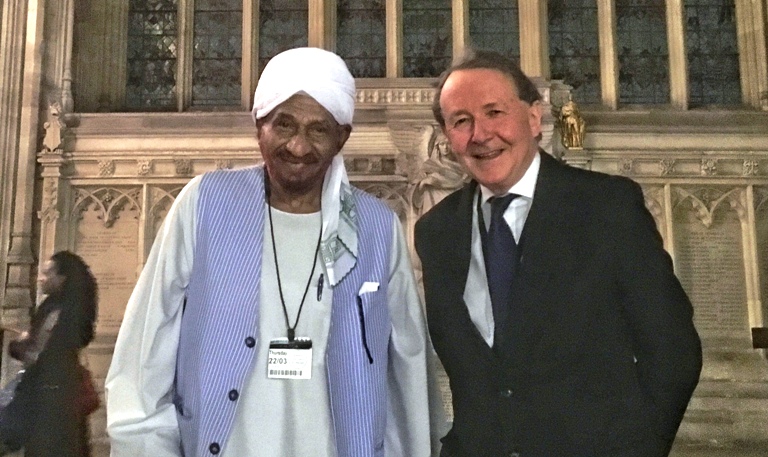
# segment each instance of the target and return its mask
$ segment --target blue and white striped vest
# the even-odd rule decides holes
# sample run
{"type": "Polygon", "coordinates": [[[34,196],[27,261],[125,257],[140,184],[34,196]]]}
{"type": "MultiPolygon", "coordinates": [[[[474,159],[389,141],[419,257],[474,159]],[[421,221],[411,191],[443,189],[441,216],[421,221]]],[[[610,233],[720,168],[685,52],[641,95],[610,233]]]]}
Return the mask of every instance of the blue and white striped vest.
{"type": "MultiPolygon", "coordinates": [[[[218,454],[226,442],[233,424],[237,399],[254,364],[258,330],[264,220],[266,209],[264,194],[263,167],[253,167],[235,171],[218,171],[206,174],[200,183],[197,216],[197,234],[192,275],[188,286],[177,359],[176,388],[174,396],[184,455],[200,457],[218,454]]],[[[333,290],[332,314],[327,351],[328,382],[333,425],[339,457],[383,457],[386,420],[388,349],[391,327],[386,298],[392,240],[393,213],[381,202],[357,189],[353,189],[357,207],[359,230],[359,255],[356,266],[333,290]],[[363,345],[357,293],[366,280],[380,283],[380,291],[362,295],[367,341],[374,363],[370,364],[363,345]]]]}

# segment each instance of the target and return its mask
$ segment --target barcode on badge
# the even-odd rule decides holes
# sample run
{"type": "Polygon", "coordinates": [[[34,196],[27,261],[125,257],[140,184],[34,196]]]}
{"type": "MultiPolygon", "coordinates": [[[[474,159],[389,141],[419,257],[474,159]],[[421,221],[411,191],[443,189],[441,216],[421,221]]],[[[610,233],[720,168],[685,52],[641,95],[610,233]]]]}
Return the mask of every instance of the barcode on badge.
{"type": "Polygon", "coordinates": [[[301,376],[303,372],[300,370],[269,370],[269,375],[272,376],[301,376]]]}

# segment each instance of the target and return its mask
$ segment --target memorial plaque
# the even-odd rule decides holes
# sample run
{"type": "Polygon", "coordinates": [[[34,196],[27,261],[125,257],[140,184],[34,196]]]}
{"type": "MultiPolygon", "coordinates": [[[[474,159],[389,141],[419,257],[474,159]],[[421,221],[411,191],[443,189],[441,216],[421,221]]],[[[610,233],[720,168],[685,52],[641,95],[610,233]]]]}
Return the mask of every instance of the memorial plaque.
{"type": "Polygon", "coordinates": [[[716,210],[710,227],[705,226],[697,217],[689,203],[685,202],[676,208],[674,216],[676,269],[679,277],[694,306],[694,321],[697,329],[702,337],[723,337],[750,338],[747,307],[746,287],[743,254],[741,225],[736,212],[731,210],[727,204],[723,204],[716,210]]]}
{"type": "Polygon", "coordinates": [[[452,394],[451,393],[449,379],[441,364],[437,362],[438,367],[436,375],[438,388],[441,394],[444,409],[446,416],[446,420],[453,422],[452,394]]]}
{"type": "Polygon", "coordinates": [[[127,205],[120,210],[118,216],[110,226],[105,225],[103,211],[96,205],[90,205],[82,213],[77,228],[75,250],[90,266],[99,286],[99,313],[97,323],[97,333],[117,334],[122,320],[126,305],[138,277],[139,246],[138,241],[140,211],[127,205]]]}
{"type": "Polygon", "coordinates": [[[758,271],[760,279],[760,295],[763,308],[764,320],[768,317],[768,225],[768,202],[761,205],[756,213],[756,231],[757,251],[758,271]]]}

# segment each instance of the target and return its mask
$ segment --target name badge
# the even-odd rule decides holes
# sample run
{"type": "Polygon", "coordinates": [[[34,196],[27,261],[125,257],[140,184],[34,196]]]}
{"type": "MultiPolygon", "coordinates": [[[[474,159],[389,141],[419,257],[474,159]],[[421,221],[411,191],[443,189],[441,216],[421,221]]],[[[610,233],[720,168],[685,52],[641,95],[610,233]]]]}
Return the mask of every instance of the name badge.
{"type": "Polygon", "coordinates": [[[312,355],[312,341],[308,338],[297,338],[290,342],[287,338],[281,338],[270,341],[268,357],[267,372],[268,378],[273,379],[311,379],[312,355]]]}

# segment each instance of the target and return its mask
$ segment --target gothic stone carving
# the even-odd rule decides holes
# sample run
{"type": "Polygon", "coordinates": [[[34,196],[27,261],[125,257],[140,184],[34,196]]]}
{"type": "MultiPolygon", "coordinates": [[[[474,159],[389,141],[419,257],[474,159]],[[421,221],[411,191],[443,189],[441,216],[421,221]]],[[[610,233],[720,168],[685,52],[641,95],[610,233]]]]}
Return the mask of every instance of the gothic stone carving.
{"type": "Polygon", "coordinates": [[[114,175],[115,169],[115,160],[102,160],[98,162],[99,176],[108,177],[114,175]]]}
{"type": "Polygon", "coordinates": [[[675,188],[675,191],[680,198],[676,206],[688,200],[692,208],[695,212],[696,216],[702,223],[707,228],[711,227],[714,221],[714,215],[721,203],[728,203],[732,209],[736,210],[739,216],[743,221],[746,214],[743,199],[744,190],[740,188],[735,188],[727,190],[712,187],[698,188],[689,190],[684,188],[675,188]]]}
{"type": "Polygon", "coordinates": [[[130,209],[141,209],[140,201],[141,189],[139,188],[126,189],[108,188],[99,188],[92,190],[85,188],[79,188],[74,191],[75,201],[72,213],[79,217],[91,204],[99,213],[99,217],[103,222],[105,227],[111,227],[121,211],[126,205],[130,205],[130,209]]]}
{"type": "Polygon", "coordinates": [[[347,171],[351,174],[385,174],[390,175],[394,173],[396,169],[394,158],[384,157],[345,157],[344,161],[347,171]]]}
{"type": "Polygon", "coordinates": [[[45,179],[43,191],[42,211],[38,211],[38,216],[42,222],[47,223],[53,222],[61,215],[57,209],[58,199],[58,180],[54,179],[45,179]]]}
{"type": "Polygon", "coordinates": [[[229,159],[217,159],[215,162],[216,169],[231,169],[233,166],[233,161],[229,159]]]}
{"type": "Polygon", "coordinates": [[[718,159],[710,158],[706,158],[701,160],[701,174],[704,176],[713,176],[717,174],[718,159]]]}
{"type": "Polygon", "coordinates": [[[759,162],[756,160],[747,159],[743,161],[743,176],[757,176],[759,172],[759,162]]]}
{"type": "Polygon", "coordinates": [[[409,184],[407,196],[417,215],[423,214],[446,196],[463,185],[468,177],[456,158],[447,139],[436,125],[429,125],[422,128],[414,146],[398,155],[397,160],[400,169],[405,174],[409,184]]]}
{"type": "Polygon", "coordinates": [[[676,159],[661,159],[659,163],[659,176],[667,176],[675,172],[676,159]]]}
{"type": "Polygon", "coordinates": [[[189,159],[174,159],[175,173],[179,176],[188,176],[192,174],[192,161],[189,159]]]}
{"type": "Polygon", "coordinates": [[[149,203],[150,207],[148,212],[151,225],[156,231],[160,226],[171,206],[180,192],[182,187],[175,186],[170,188],[156,187],[152,187],[148,189],[151,197],[149,203]]]}
{"type": "Polygon", "coordinates": [[[44,123],[45,135],[43,141],[43,151],[48,153],[57,152],[61,153],[62,143],[62,134],[66,128],[66,126],[60,118],[61,112],[61,106],[58,102],[54,102],[49,106],[48,115],[48,120],[44,123]]]}
{"type": "Polygon", "coordinates": [[[356,92],[356,103],[381,104],[431,104],[434,98],[434,89],[419,89],[361,89],[356,92]]]}
{"type": "Polygon", "coordinates": [[[622,159],[619,163],[619,173],[623,175],[630,175],[633,173],[634,165],[634,159],[622,159]]]}
{"type": "Polygon", "coordinates": [[[140,176],[146,176],[151,174],[153,170],[153,160],[149,159],[139,160],[137,162],[138,167],[137,168],[137,174],[140,176]]]}

